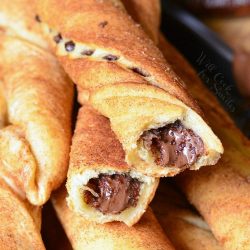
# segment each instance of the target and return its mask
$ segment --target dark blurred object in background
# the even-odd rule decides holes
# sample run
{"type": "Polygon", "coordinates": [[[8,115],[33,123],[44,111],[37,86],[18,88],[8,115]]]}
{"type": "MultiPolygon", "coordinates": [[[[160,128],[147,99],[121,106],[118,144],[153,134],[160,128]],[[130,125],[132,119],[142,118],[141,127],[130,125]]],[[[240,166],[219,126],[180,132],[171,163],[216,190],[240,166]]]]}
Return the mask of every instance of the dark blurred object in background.
{"type": "Polygon", "coordinates": [[[41,231],[43,240],[46,248],[46,250],[73,250],[64,230],[61,225],[54,209],[50,201],[43,206],[42,213],[42,219],[43,217],[42,223],[42,227],[41,231]]]}
{"type": "Polygon", "coordinates": [[[250,0],[180,0],[180,2],[184,3],[190,10],[198,14],[214,15],[218,16],[223,15],[233,15],[237,16],[248,15],[250,14],[250,0]]]}
{"type": "Polygon", "coordinates": [[[244,97],[249,98],[250,98],[250,54],[240,50],[235,52],[234,65],[234,72],[236,81],[240,92],[244,97]]]}
{"type": "Polygon", "coordinates": [[[197,17],[193,16],[189,11],[185,10],[184,5],[177,4],[175,0],[162,0],[162,23],[161,28],[163,32],[170,41],[189,61],[194,67],[200,77],[210,90],[214,92],[220,102],[228,112],[245,135],[250,139],[250,103],[249,98],[243,98],[242,91],[246,97],[249,84],[248,78],[250,73],[247,67],[248,56],[250,47],[249,38],[250,40],[250,16],[238,17],[232,17],[226,16],[217,17],[205,15],[197,17]],[[208,26],[213,29],[216,33],[209,29],[208,26]],[[247,54],[242,56],[242,52],[247,54]]]}
{"type": "Polygon", "coordinates": [[[244,97],[250,98],[250,12],[248,16],[221,16],[219,17],[203,15],[201,18],[203,22],[218,34],[224,41],[227,44],[233,49],[234,53],[234,74],[237,85],[239,90],[244,97]]]}

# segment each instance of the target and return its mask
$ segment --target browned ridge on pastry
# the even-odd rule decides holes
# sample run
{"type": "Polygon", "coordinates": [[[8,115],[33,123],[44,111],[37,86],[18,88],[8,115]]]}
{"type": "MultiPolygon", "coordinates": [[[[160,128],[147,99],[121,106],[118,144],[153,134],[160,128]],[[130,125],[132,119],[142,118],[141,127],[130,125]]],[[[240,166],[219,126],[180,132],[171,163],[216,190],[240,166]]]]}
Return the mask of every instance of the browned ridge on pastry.
{"type": "MultiPolygon", "coordinates": [[[[174,72],[159,50],[143,31],[141,27],[132,20],[119,0],[108,0],[104,1],[86,0],[82,1],[76,0],[67,1],[46,0],[38,2],[38,12],[42,26],[49,38],[59,60],[70,77],[77,85],[79,93],[79,100],[81,104],[88,103],[101,114],[110,120],[111,127],[123,147],[125,154],[125,160],[128,164],[144,174],[157,177],[164,176],[174,176],[183,170],[185,165],[191,169],[197,169],[204,165],[214,165],[218,160],[223,150],[221,143],[204,120],[198,105],[190,96],[184,86],[183,82],[174,72]],[[172,160],[164,166],[154,156],[150,149],[146,148],[142,140],[142,134],[153,129],[163,128],[177,121],[179,120],[188,133],[196,135],[195,146],[191,143],[191,149],[195,148],[195,157],[191,160],[173,166],[172,160]]],[[[179,151],[186,152],[185,148],[179,151]]]]}

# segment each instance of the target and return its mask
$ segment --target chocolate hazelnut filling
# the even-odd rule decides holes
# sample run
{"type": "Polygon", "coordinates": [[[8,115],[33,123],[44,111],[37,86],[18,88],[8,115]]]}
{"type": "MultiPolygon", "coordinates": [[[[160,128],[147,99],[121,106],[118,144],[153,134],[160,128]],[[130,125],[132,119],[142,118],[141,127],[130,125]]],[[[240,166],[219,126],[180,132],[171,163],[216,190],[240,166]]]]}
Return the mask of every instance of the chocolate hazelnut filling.
{"type": "Polygon", "coordinates": [[[95,192],[99,197],[95,197],[90,191],[84,191],[84,199],[86,203],[93,207],[97,209],[104,214],[117,214],[123,211],[127,208],[133,206],[134,208],[137,204],[139,196],[141,182],[137,179],[130,176],[126,174],[114,174],[112,175],[102,174],[97,178],[93,178],[89,180],[87,186],[95,192]]]}
{"type": "Polygon", "coordinates": [[[156,164],[164,167],[169,166],[181,168],[187,167],[193,164],[197,161],[198,157],[204,153],[204,145],[202,139],[191,130],[184,127],[178,119],[176,122],[167,125],[161,128],[156,129],[152,129],[148,131],[144,132],[141,138],[143,140],[143,144],[146,149],[151,151],[154,155],[156,164]]]}

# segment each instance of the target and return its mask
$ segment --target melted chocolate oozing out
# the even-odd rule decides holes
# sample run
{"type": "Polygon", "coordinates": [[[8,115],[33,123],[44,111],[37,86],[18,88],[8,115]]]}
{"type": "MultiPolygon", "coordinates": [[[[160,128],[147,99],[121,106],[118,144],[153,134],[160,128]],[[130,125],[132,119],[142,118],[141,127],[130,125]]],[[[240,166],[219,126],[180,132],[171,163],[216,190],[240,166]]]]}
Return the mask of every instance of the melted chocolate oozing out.
{"type": "Polygon", "coordinates": [[[89,191],[84,191],[84,196],[85,202],[100,211],[104,214],[117,214],[121,212],[127,208],[132,206],[135,207],[138,201],[140,189],[140,181],[125,174],[116,174],[110,175],[102,174],[97,178],[93,178],[88,182],[87,186],[93,190],[98,194],[98,197],[93,196],[89,191]]]}
{"type": "Polygon", "coordinates": [[[204,145],[202,139],[191,130],[184,127],[178,119],[177,121],[173,123],[157,129],[154,129],[144,132],[141,138],[142,138],[144,145],[146,149],[151,151],[155,157],[155,161],[157,165],[165,166],[169,166],[181,168],[191,165],[196,162],[197,158],[203,154],[204,150],[204,145]]]}

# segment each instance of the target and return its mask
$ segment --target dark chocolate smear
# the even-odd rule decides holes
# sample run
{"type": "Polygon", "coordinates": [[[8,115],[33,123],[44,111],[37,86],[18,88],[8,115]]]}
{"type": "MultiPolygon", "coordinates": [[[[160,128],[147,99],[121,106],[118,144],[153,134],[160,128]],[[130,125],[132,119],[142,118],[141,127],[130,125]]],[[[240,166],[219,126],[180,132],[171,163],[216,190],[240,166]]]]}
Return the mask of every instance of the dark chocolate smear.
{"type": "Polygon", "coordinates": [[[39,15],[35,15],[35,20],[40,23],[41,21],[40,16],[39,15]]]}
{"type": "Polygon", "coordinates": [[[68,52],[72,52],[75,48],[75,43],[73,41],[69,41],[65,43],[65,50],[68,52]]]}
{"type": "Polygon", "coordinates": [[[141,138],[143,141],[144,146],[147,150],[151,150],[155,158],[155,161],[157,165],[182,168],[189,166],[193,164],[197,161],[198,157],[204,153],[204,145],[202,139],[191,130],[184,127],[178,119],[177,121],[173,123],[157,129],[154,129],[144,132],[141,138]]]}
{"type": "Polygon", "coordinates": [[[61,42],[62,41],[62,37],[60,33],[59,33],[55,36],[54,36],[53,40],[54,38],[54,40],[57,44],[61,42]]]}
{"type": "Polygon", "coordinates": [[[99,23],[99,27],[103,28],[109,23],[106,21],[101,22],[99,23]]]}
{"type": "Polygon", "coordinates": [[[84,55],[88,56],[91,56],[94,52],[94,50],[88,49],[89,50],[84,50],[81,52],[82,53],[80,54],[86,56],[84,55]]]}
{"type": "Polygon", "coordinates": [[[150,74],[146,72],[142,69],[140,68],[135,67],[131,68],[132,71],[144,77],[149,77],[150,75],[150,74]]]}
{"type": "Polygon", "coordinates": [[[105,56],[104,55],[103,59],[109,61],[116,61],[120,58],[119,57],[111,54],[109,54],[105,56]]]}
{"type": "Polygon", "coordinates": [[[141,184],[139,180],[130,176],[126,174],[114,174],[112,175],[102,174],[97,178],[93,178],[88,182],[87,186],[93,190],[98,194],[98,197],[93,196],[89,191],[84,191],[84,196],[85,202],[100,211],[104,214],[118,214],[127,208],[132,206],[135,207],[138,201],[140,189],[140,184],[141,184]]]}

